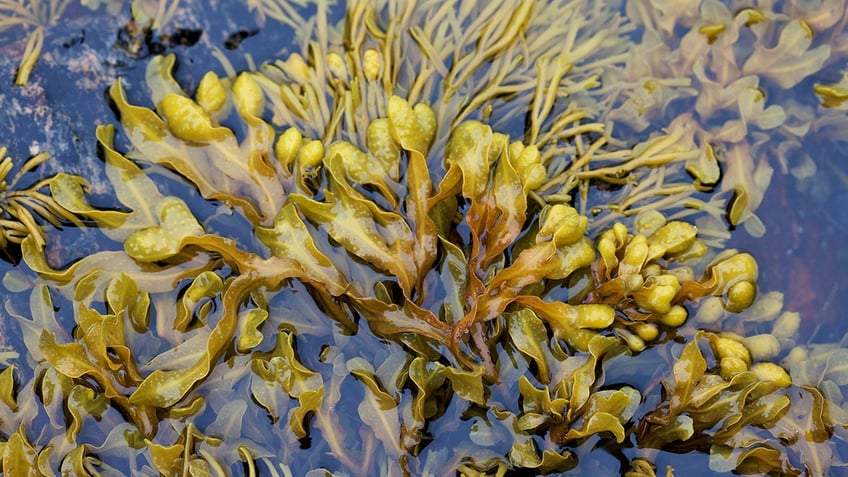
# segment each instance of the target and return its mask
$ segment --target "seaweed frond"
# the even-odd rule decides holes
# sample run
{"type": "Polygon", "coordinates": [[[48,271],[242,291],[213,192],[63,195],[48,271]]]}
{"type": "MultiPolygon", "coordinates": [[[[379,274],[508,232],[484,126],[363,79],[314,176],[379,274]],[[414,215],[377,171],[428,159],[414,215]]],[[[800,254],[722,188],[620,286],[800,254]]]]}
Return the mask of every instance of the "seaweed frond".
{"type": "Polygon", "coordinates": [[[26,85],[30,74],[40,54],[44,42],[45,30],[56,23],[70,3],[70,0],[0,0],[0,34],[17,26],[29,31],[28,39],[16,77],[15,86],[22,86],[26,85]]]}
{"type": "Polygon", "coordinates": [[[49,186],[54,177],[43,179],[26,188],[18,188],[22,177],[48,159],[49,155],[45,152],[40,153],[27,160],[12,178],[8,177],[14,166],[12,159],[6,155],[6,147],[0,147],[0,207],[0,249],[4,250],[11,244],[19,244],[28,236],[32,236],[38,246],[43,247],[46,242],[45,233],[36,217],[40,217],[57,227],[61,225],[63,220],[79,224],[79,219],[62,207],[49,195],[39,190],[49,186]]]}

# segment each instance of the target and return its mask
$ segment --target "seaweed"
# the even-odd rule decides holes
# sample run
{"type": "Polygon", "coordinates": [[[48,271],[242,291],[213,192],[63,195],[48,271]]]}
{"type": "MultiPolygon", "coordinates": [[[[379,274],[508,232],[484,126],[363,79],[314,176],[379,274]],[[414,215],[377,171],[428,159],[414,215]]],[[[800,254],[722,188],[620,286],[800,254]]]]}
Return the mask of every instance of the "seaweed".
{"type": "Polygon", "coordinates": [[[0,33],[16,27],[33,30],[28,34],[26,44],[15,80],[15,86],[21,86],[26,85],[30,74],[42,50],[45,36],[45,30],[56,23],[70,4],[70,0],[3,0],[0,4],[0,33]]]}
{"type": "MultiPolygon", "coordinates": [[[[787,119],[783,107],[766,104],[760,80],[788,89],[822,66],[829,48],[813,45],[802,20],[782,21],[776,44],[759,27],[773,14],[749,8],[736,14],[710,1],[691,19],[684,10],[660,14],[628,4],[629,17],[652,27],[638,44],[623,13],[596,3],[557,1],[451,5],[351,2],[340,25],[328,24],[328,6],[319,2],[302,50],[245,71],[208,72],[191,92],[173,78],[176,55],[155,56],[146,66],[149,105],[131,103],[120,79],[108,91],[128,143],[116,146],[114,125],[99,126],[96,137],[119,209],[92,205],[85,180],[61,173],[25,192],[49,186],[47,218],[93,225],[109,242],[103,249],[59,268],[46,256],[44,236],[29,210],[18,205],[9,228],[33,277],[8,274],[6,286],[30,292],[28,307],[7,303],[29,351],[25,359],[0,370],[0,465],[5,473],[157,473],[165,475],[352,473],[502,475],[510,470],[546,474],[596,465],[611,474],[654,475],[653,459],[663,450],[702,452],[715,472],[824,475],[835,464],[830,438],[844,435],[844,347],[795,347],[800,316],[782,308],[782,296],[758,291],[759,267],[753,255],[726,247],[715,221],[753,226],[758,190],[740,169],[752,132],[776,129],[787,119]],[[658,111],[690,94],[691,83],[660,80],[630,88],[624,80],[638,51],[681,23],[692,28],[684,38],[719,61],[719,47],[752,28],[755,48],[733,78],[689,64],[702,92],[693,113],[678,116],[628,145],[611,130],[618,116],[645,127],[658,111]],[[740,116],[708,134],[699,121],[721,108],[740,116]],[[630,464],[591,463],[590,451],[603,446],[630,464]],[[627,99],[663,96],[636,115],[613,97],[627,99]],[[158,188],[162,169],[180,179],[183,189],[158,188]],[[787,76],[775,57],[791,60],[793,75],[787,76]],[[639,370],[651,358],[659,369],[639,370]],[[29,422],[48,422],[40,433],[29,422]],[[68,311],[70,329],[58,314],[68,311]]],[[[269,19],[301,25],[284,1],[247,4],[269,19]]],[[[839,93],[819,86],[815,92],[836,112],[839,93]]]]}

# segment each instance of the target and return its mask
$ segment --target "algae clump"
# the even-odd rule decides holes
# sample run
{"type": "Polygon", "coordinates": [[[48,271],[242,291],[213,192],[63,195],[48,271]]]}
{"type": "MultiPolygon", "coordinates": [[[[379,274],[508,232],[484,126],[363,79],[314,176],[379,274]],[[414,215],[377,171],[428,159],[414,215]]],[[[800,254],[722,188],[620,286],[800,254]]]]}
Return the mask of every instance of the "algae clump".
{"type": "MultiPolygon", "coordinates": [[[[145,470],[167,475],[305,473],[316,470],[360,475],[445,472],[496,476],[508,471],[564,472],[592,462],[591,449],[603,445],[631,461],[629,475],[652,475],[651,458],[660,450],[704,452],[712,470],[799,473],[820,460],[821,446],[835,431],[836,397],[845,384],[834,369],[792,366],[789,372],[773,360],[792,347],[796,319],[773,294],[757,294],[758,265],[750,254],[726,248],[714,220],[754,226],[755,190],[728,198],[725,187],[748,192],[742,176],[715,177],[718,161],[730,164],[750,145],[726,131],[706,134],[694,117],[685,113],[627,146],[609,130],[636,94],[687,95],[680,83],[662,80],[627,90],[622,79],[633,65],[632,21],[663,31],[661,19],[588,1],[445,4],[351,2],[338,26],[328,22],[324,3],[317,6],[315,32],[303,50],[243,72],[206,73],[191,92],[173,79],[174,55],[154,56],[146,66],[150,105],[133,105],[121,80],[108,91],[129,144],[125,153],[116,146],[114,126],[98,127],[97,138],[119,208],[109,210],[89,204],[83,180],[62,174],[48,183],[57,217],[91,223],[115,245],[60,268],[51,265],[36,227],[20,238],[22,258],[33,273],[28,311],[8,306],[22,326],[33,373],[16,387],[14,365],[0,372],[4,416],[2,468],[87,473],[145,470]],[[771,341],[732,323],[749,319],[775,322],[771,341]],[[39,436],[25,424],[41,414],[63,431],[39,436]],[[159,188],[162,168],[191,188],[159,188]],[[73,305],[73,328],[55,311],[54,300],[73,305]],[[639,370],[646,362],[659,372],[649,377],[639,370]],[[713,146],[733,144],[722,158],[713,146]],[[798,432],[811,437],[797,447],[798,432]]],[[[755,9],[728,19],[720,5],[704,1],[704,20],[679,19],[693,27],[687,39],[710,51],[766,14],[755,9]]],[[[736,96],[743,122],[766,131],[776,126],[777,111],[763,108],[753,79],[736,96]]],[[[808,73],[787,77],[757,49],[740,72],[790,88],[808,73]]],[[[789,48],[801,22],[786,22],[775,50],[813,68],[824,50],[817,46],[807,62],[789,48]]],[[[637,127],[656,110],[647,106],[629,117],[637,127]]],[[[699,115],[726,103],[698,104],[699,115]]]]}

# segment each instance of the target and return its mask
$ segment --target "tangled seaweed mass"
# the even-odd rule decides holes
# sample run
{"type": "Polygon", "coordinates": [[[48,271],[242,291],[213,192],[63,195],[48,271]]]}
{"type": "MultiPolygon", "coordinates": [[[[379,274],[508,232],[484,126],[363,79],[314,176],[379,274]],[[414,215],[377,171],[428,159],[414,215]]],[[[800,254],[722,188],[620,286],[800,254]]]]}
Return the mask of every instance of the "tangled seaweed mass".
{"type": "MultiPolygon", "coordinates": [[[[303,49],[239,73],[226,61],[187,87],[174,80],[175,54],[155,56],[146,63],[150,105],[133,104],[119,78],[107,92],[121,126],[100,125],[96,137],[113,195],[93,200],[87,179],[62,172],[15,192],[14,187],[45,155],[39,155],[7,184],[12,159],[2,160],[2,246],[18,246],[26,268],[7,274],[3,284],[13,293],[29,293],[29,304],[6,303],[26,346],[5,351],[0,379],[0,462],[4,475],[504,475],[515,470],[539,475],[573,470],[601,475],[653,476],[659,452],[698,453],[713,472],[821,476],[847,465],[835,442],[846,437],[847,350],[837,344],[812,346],[795,343],[801,316],[783,308],[781,293],[757,291],[758,265],[752,255],[725,247],[735,225],[756,236],[766,232],[756,213],[774,170],[804,180],[816,165],[802,150],[808,130],[835,141],[845,138],[846,83],[807,85],[806,99],[771,99],[848,56],[844,2],[677,2],[631,1],[626,3],[555,0],[547,2],[348,2],[343,20],[334,24],[324,1],[302,22],[290,20],[304,11],[283,2],[247,2],[269,22],[287,20],[297,27],[303,49]],[[65,265],[51,260],[44,222],[91,227],[104,236],[101,249],[65,265]]],[[[147,27],[165,30],[178,2],[160,2],[147,27]]]]}

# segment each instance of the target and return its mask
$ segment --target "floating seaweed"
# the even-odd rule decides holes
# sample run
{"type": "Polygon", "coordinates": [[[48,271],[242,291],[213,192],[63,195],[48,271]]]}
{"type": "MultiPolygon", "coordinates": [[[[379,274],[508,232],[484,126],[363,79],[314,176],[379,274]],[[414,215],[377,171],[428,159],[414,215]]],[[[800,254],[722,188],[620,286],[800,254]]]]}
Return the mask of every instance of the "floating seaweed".
{"type": "MultiPolygon", "coordinates": [[[[838,99],[838,90],[822,85],[809,88],[807,77],[845,61],[845,49],[843,45],[845,7],[837,2],[781,2],[773,8],[760,8],[738,2],[701,1],[689,3],[686,8],[662,9],[652,0],[627,2],[628,17],[643,28],[639,54],[633,56],[618,74],[620,81],[611,82],[610,98],[621,98],[610,112],[610,120],[640,130],[662,118],[692,118],[693,133],[720,158],[721,169],[703,157],[689,162],[689,172],[706,184],[714,184],[721,172],[718,194],[729,196],[726,220],[733,226],[743,225],[748,233],[760,237],[766,230],[755,213],[775,171],[792,174],[802,180],[814,172],[815,162],[803,153],[805,137],[821,123],[843,122],[844,114],[840,119],[816,106],[813,91],[822,96],[825,108],[838,99]],[[682,37],[675,39],[675,35],[682,31],[682,37]]],[[[715,224],[716,213],[701,218],[698,224],[702,230],[723,228],[723,224],[715,224]]],[[[820,141],[829,135],[816,135],[820,141]]]]}
{"type": "MultiPolygon", "coordinates": [[[[38,247],[43,247],[46,241],[45,233],[36,217],[47,221],[57,228],[64,222],[71,222],[78,225],[82,225],[76,216],[60,206],[54,198],[42,191],[48,187],[54,179],[53,177],[41,180],[25,188],[19,184],[23,177],[49,158],[49,154],[42,152],[28,159],[10,179],[9,175],[15,167],[12,159],[6,155],[6,147],[0,147],[0,206],[0,231],[0,248],[8,259],[11,244],[19,244],[27,237],[31,237],[38,247]]],[[[70,175],[68,179],[75,180],[70,175]]]]}
{"type": "Polygon", "coordinates": [[[28,33],[27,41],[15,81],[15,85],[22,86],[26,84],[30,74],[41,52],[44,43],[45,29],[55,24],[69,5],[71,0],[1,0],[0,5],[0,33],[16,27],[32,30],[28,33]]]}
{"type": "MultiPolygon", "coordinates": [[[[146,68],[150,105],[132,104],[120,79],[108,91],[129,146],[117,146],[111,124],[96,130],[104,167],[119,207],[107,209],[91,204],[84,180],[63,173],[49,179],[51,205],[97,227],[110,243],[63,268],[51,263],[35,233],[19,240],[24,261],[31,271],[28,308],[7,302],[7,312],[19,322],[29,355],[0,371],[3,472],[188,475],[345,473],[502,475],[509,471],[562,472],[593,464],[606,473],[656,475],[651,463],[661,450],[701,452],[715,472],[824,475],[837,464],[830,438],[844,435],[844,346],[801,347],[793,340],[800,320],[775,293],[757,293],[758,264],[750,254],[725,248],[723,232],[687,219],[754,221],[748,187],[719,174],[732,161],[741,161],[749,132],[730,142],[704,133],[702,111],[677,117],[627,146],[602,120],[639,117],[609,98],[640,91],[616,84],[634,51],[631,23],[615,8],[594,3],[565,1],[540,3],[435,5],[351,2],[341,25],[329,25],[325,7],[319,4],[303,50],[247,71],[208,72],[191,92],[174,79],[175,55],[153,57],[146,68]],[[592,458],[589,451],[603,447],[630,461],[630,470],[592,458]],[[197,192],[159,187],[163,169],[197,192]],[[655,359],[656,375],[638,369],[645,359],[655,359]],[[734,143],[732,160],[715,145],[734,143]]],[[[727,17],[737,30],[755,27],[766,14],[755,9],[730,16],[717,4],[707,2],[694,17],[652,17],[656,35],[679,24],[693,27],[691,41],[719,44],[728,38],[727,17]]],[[[753,80],[742,80],[734,91],[743,127],[773,129],[777,110],[765,106],[753,80]]],[[[780,76],[765,53],[751,53],[743,70],[788,88],[800,79],[780,76]]],[[[820,68],[815,55],[797,55],[801,22],[785,21],[776,50],[820,68]]],[[[660,81],[645,90],[679,98],[691,93],[682,82],[660,81]]],[[[260,2],[266,16],[290,7],[280,2],[260,2]]],[[[627,11],[646,25],[650,10],[627,11]]]]}

